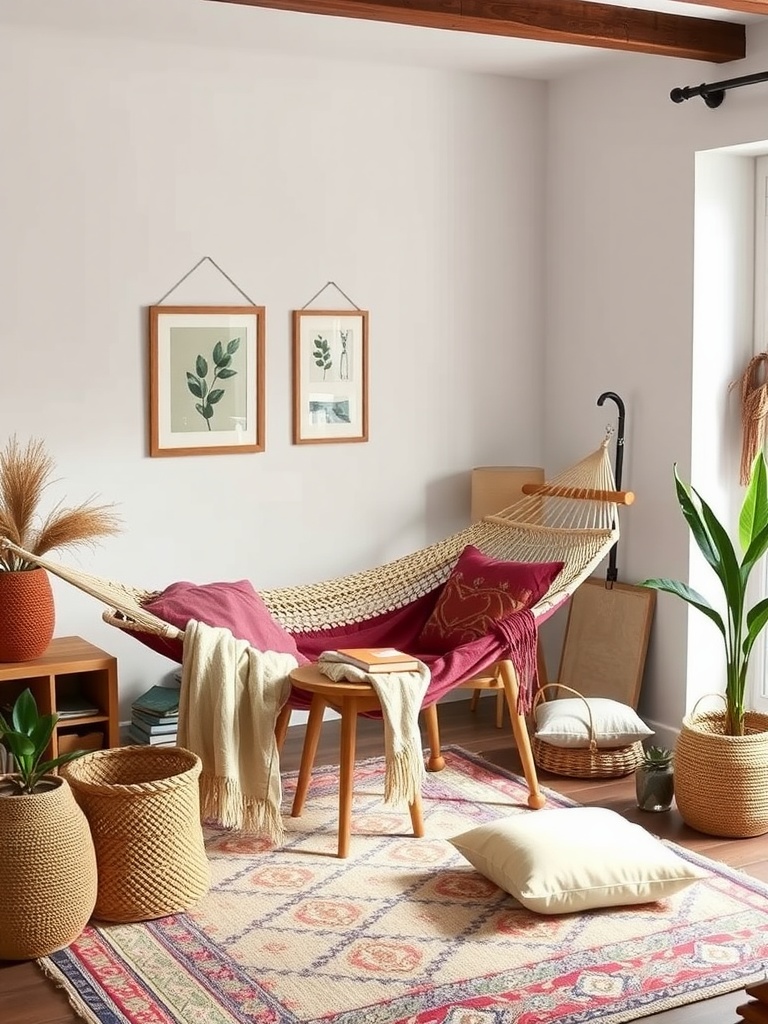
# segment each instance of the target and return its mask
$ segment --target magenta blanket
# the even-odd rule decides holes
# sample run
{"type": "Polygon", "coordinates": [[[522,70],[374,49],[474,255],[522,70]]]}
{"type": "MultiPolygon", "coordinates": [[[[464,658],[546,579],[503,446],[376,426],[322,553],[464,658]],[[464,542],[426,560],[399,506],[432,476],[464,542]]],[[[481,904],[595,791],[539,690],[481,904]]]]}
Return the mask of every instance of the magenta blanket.
{"type": "MultiPolygon", "coordinates": [[[[414,655],[430,667],[431,679],[423,705],[427,706],[438,701],[448,692],[497,661],[509,658],[516,667],[520,687],[519,710],[524,713],[529,710],[536,683],[536,652],[537,630],[535,618],[530,611],[519,611],[496,623],[490,632],[477,640],[460,646],[447,654],[435,654],[420,648],[419,635],[435,604],[441,587],[404,607],[352,625],[309,633],[293,633],[300,654],[314,661],[322,651],[342,647],[394,647],[414,655]]],[[[310,696],[293,688],[290,704],[297,708],[308,708],[310,696]]]]}

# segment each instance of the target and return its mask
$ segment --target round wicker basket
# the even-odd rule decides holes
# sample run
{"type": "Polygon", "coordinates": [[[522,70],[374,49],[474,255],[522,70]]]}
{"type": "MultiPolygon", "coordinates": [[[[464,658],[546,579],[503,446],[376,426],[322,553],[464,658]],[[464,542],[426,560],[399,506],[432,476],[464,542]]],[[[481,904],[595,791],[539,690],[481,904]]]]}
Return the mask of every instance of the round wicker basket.
{"type": "Polygon", "coordinates": [[[11,795],[10,776],[1,776],[0,781],[0,848],[2,855],[0,874],[0,959],[11,960],[41,957],[71,943],[83,930],[93,910],[97,892],[96,858],[88,824],[69,787],[61,778],[50,777],[47,790],[27,795],[11,795]]]}
{"type": "Polygon", "coordinates": [[[768,716],[748,711],[745,716],[746,736],[732,736],[724,734],[726,713],[711,711],[697,714],[695,706],[692,713],[684,718],[675,751],[675,797],[678,809],[686,824],[706,834],[732,838],[745,838],[765,834],[768,829],[768,716]]]}
{"type": "Polygon", "coordinates": [[[640,741],[622,747],[608,748],[598,747],[591,708],[586,698],[575,690],[560,683],[543,685],[538,691],[533,703],[532,714],[534,718],[537,705],[543,699],[546,689],[555,688],[570,693],[584,702],[588,723],[589,739],[584,747],[566,747],[554,745],[536,737],[532,736],[532,747],[535,764],[540,768],[554,774],[578,778],[603,778],[620,777],[632,773],[642,761],[643,747],[640,741]]]}
{"type": "Polygon", "coordinates": [[[152,919],[185,910],[195,903],[210,887],[210,871],[204,848],[200,816],[198,781],[202,765],[196,754],[179,747],[130,746],[95,751],[61,768],[91,826],[98,867],[98,893],[93,916],[107,921],[124,922],[152,919]]]}

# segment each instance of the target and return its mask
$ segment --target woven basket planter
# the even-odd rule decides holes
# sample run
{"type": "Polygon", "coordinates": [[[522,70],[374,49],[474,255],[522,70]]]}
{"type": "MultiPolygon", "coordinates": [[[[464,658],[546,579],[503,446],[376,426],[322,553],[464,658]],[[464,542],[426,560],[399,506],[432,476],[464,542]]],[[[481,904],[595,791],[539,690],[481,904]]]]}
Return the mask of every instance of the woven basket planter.
{"type": "Polygon", "coordinates": [[[697,714],[695,710],[684,718],[675,753],[675,797],[678,809],[685,823],[699,831],[710,835],[733,838],[754,837],[768,832],[768,716],[748,711],[745,716],[746,736],[729,736],[724,733],[726,712],[709,712],[697,714]]]}
{"type": "Polygon", "coordinates": [[[610,748],[598,747],[592,714],[588,701],[577,691],[561,684],[549,684],[537,691],[532,710],[534,717],[537,704],[544,698],[544,692],[552,686],[572,694],[584,702],[588,723],[589,741],[584,747],[578,747],[554,745],[534,736],[532,738],[532,749],[536,766],[557,775],[579,778],[605,778],[620,777],[633,773],[643,759],[643,744],[639,741],[626,746],[610,748]]]}
{"type": "Polygon", "coordinates": [[[0,571],[0,662],[21,662],[33,660],[41,656],[50,643],[55,628],[55,610],[53,594],[47,572],[41,568],[30,570],[0,571]]]}
{"type": "Polygon", "coordinates": [[[204,848],[200,816],[198,781],[201,770],[201,760],[192,752],[176,747],[133,746],[95,751],[61,768],[90,824],[98,867],[98,893],[93,916],[106,921],[125,922],[153,919],[187,909],[206,893],[210,884],[210,871],[204,848]]]}
{"type": "Polygon", "coordinates": [[[93,911],[97,892],[97,876],[95,852],[87,821],[65,780],[51,776],[47,790],[27,795],[11,795],[6,775],[0,779],[0,960],[15,960],[41,957],[69,944],[81,934],[93,911]]]}

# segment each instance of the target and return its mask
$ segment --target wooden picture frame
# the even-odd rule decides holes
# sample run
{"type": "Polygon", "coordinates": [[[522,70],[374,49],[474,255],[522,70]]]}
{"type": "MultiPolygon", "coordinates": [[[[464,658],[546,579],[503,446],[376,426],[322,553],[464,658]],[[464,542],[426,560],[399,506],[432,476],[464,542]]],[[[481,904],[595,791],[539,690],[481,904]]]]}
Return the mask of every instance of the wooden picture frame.
{"type": "Polygon", "coordinates": [[[246,453],[265,451],[265,311],[263,306],[151,306],[149,311],[150,359],[150,455],[154,457],[246,453]]]}
{"type": "MultiPolygon", "coordinates": [[[[637,709],[656,599],[656,591],[649,588],[615,582],[608,587],[605,581],[592,577],[578,587],[571,598],[557,682],[576,690],[585,697],[606,697],[637,709]]],[[[561,696],[572,697],[567,691],[561,696]]]]}
{"type": "Polygon", "coordinates": [[[368,311],[294,310],[292,335],[293,351],[293,444],[301,444],[364,442],[368,440],[368,311]]]}

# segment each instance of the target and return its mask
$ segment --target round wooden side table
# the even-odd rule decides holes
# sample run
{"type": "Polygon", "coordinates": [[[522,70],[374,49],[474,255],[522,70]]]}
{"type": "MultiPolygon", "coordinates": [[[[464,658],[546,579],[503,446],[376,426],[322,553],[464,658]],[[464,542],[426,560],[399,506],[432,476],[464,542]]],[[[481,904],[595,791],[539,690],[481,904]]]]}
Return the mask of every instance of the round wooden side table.
{"type": "MultiPolygon", "coordinates": [[[[311,775],[326,707],[331,707],[341,715],[338,845],[338,858],[346,858],[349,854],[356,740],[357,716],[362,713],[381,710],[381,706],[373,687],[367,683],[333,681],[322,673],[316,664],[300,666],[291,673],[291,681],[298,688],[312,695],[297,784],[291,812],[293,818],[301,815],[311,780],[311,775]]],[[[409,808],[414,837],[422,837],[424,833],[421,798],[418,793],[409,808]]]]}

